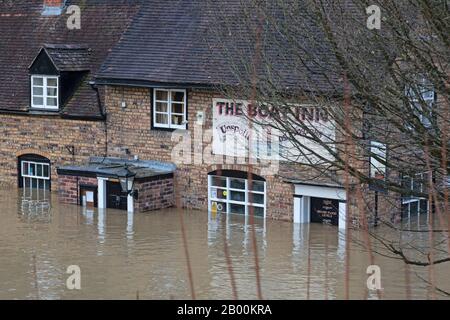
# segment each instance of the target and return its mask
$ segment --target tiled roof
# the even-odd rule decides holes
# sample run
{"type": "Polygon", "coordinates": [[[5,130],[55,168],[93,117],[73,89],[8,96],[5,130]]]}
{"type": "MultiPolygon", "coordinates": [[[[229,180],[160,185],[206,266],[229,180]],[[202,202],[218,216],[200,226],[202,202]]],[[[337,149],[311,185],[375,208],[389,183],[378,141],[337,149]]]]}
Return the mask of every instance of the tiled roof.
{"type": "Polygon", "coordinates": [[[92,77],[111,50],[118,41],[134,16],[138,11],[141,0],[66,0],[66,6],[79,5],[81,9],[81,30],[71,30],[67,28],[67,20],[69,16],[64,12],[60,15],[42,15],[43,9],[43,0],[15,0],[13,1],[0,1],[0,110],[26,112],[29,107],[29,72],[28,68],[45,44],[52,44],[46,48],[58,67],[65,70],[87,69],[91,70],[81,85],[61,111],[61,115],[72,116],[78,116],[99,117],[100,111],[97,94],[88,83],[92,77]]]}
{"type": "MultiPolygon", "coordinates": [[[[97,75],[98,83],[134,81],[153,83],[161,83],[197,85],[218,85],[222,84],[235,85],[246,78],[235,76],[251,64],[255,53],[255,33],[256,25],[249,24],[245,16],[251,9],[243,7],[246,2],[241,0],[198,1],[194,0],[169,0],[165,1],[147,0],[139,16],[133,23],[103,65],[97,75]],[[237,65],[242,61],[242,66],[237,65]]],[[[322,68],[334,59],[319,29],[305,16],[305,28],[297,40],[304,45],[309,54],[293,51],[299,47],[277,36],[276,30],[265,29],[262,36],[263,57],[265,65],[271,65],[276,72],[271,75],[280,87],[306,90],[310,89],[331,91],[339,82],[340,74],[329,74],[330,67],[322,68]],[[297,54],[303,54],[305,65],[299,65],[297,54]]],[[[260,67],[259,77],[268,76],[265,69],[260,67]]]]}
{"type": "Polygon", "coordinates": [[[43,50],[45,50],[51,59],[55,66],[59,71],[88,71],[90,67],[90,58],[91,50],[87,46],[77,45],[63,45],[45,44],[43,50]]]}
{"type": "MultiPolygon", "coordinates": [[[[88,76],[59,113],[65,116],[83,116],[98,117],[101,113],[97,94],[89,84],[95,75],[99,82],[112,80],[125,81],[129,80],[178,85],[215,85],[226,84],[237,85],[246,79],[237,76],[255,56],[255,25],[240,23],[249,9],[241,7],[247,2],[240,0],[199,1],[195,0],[66,0],[66,7],[74,4],[81,6],[81,30],[71,30],[66,27],[68,15],[43,15],[43,0],[24,0],[0,1],[0,110],[27,112],[29,108],[29,79],[28,68],[43,47],[60,70],[89,70],[88,76]],[[243,67],[237,71],[229,61],[230,57],[236,61],[243,60],[243,67]],[[216,28],[220,23],[224,29],[216,28]]],[[[338,85],[340,74],[329,74],[329,65],[333,60],[321,33],[305,16],[305,29],[298,39],[305,46],[304,65],[296,64],[299,60],[290,42],[276,36],[273,29],[263,30],[263,65],[272,65],[271,76],[278,87],[331,91],[338,85]]],[[[258,77],[266,77],[268,71],[264,68],[259,68],[258,77]]]]}

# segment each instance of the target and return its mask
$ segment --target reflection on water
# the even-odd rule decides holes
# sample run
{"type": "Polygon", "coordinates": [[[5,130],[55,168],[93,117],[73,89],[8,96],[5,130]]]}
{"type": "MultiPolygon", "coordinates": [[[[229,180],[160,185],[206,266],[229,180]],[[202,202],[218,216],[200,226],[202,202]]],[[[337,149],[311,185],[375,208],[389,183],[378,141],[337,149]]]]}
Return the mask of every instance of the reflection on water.
{"type": "Polygon", "coordinates": [[[49,191],[45,190],[24,188],[19,196],[20,206],[19,212],[23,220],[38,222],[38,221],[45,222],[50,222],[51,218],[51,210],[50,199],[51,195],[49,191]]]}
{"type": "MultiPolygon", "coordinates": [[[[0,299],[98,299],[102,298],[135,299],[173,299],[190,298],[189,282],[180,226],[179,211],[174,209],[135,215],[113,210],[94,210],[73,206],[58,204],[55,194],[48,198],[52,202],[39,200],[37,196],[0,191],[0,299]],[[70,291],[64,286],[67,278],[66,270],[69,265],[78,265],[81,269],[81,290],[70,291]]],[[[252,236],[254,227],[257,241],[263,297],[269,299],[341,299],[345,297],[345,236],[334,227],[320,224],[298,225],[283,222],[256,220],[252,226],[248,218],[237,216],[211,215],[195,211],[183,211],[196,297],[202,299],[229,299],[233,297],[228,268],[224,251],[224,242],[228,244],[239,299],[255,299],[257,291],[252,236]]],[[[382,285],[381,299],[430,298],[429,288],[415,273],[428,277],[428,268],[407,268],[402,262],[375,255],[375,263],[381,267],[382,285]]],[[[350,247],[349,298],[361,299],[374,297],[366,289],[366,269],[370,262],[367,252],[352,242],[350,247]]],[[[450,290],[450,275],[448,264],[434,269],[437,282],[445,289],[450,290]]],[[[353,237],[360,237],[357,232],[353,230],[353,237]]]]}

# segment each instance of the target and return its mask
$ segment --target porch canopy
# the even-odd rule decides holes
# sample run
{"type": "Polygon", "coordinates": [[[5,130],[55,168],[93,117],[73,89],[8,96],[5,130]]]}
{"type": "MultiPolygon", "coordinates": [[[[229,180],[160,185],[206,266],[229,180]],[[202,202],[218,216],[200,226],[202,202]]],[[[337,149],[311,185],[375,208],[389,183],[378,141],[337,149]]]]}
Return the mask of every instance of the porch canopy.
{"type": "Polygon", "coordinates": [[[88,163],[79,165],[71,165],[58,167],[57,172],[63,175],[73,175],[89,177],[114,178],[122,177],[125,168],[135,175],[135,180],[144,180],[148,178],[167,174],[171,174],[176,170],[176,166],[172,163],[149,160],[132,160],[110,157],[91,157],[88,163]]]}

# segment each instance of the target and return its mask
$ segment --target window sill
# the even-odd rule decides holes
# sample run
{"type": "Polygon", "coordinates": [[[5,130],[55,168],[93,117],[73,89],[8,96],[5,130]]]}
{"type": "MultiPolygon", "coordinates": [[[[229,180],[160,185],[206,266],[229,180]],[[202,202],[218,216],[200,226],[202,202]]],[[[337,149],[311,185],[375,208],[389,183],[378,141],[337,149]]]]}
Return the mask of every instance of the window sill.
{"type": "Polygon", "coordinates": [[[158,127],[152,126],[151,129],[153,131],[163,131],[172,132],[176,130],[181,130],[186,131],[189,129],[185,128],[172,128],[162,127],[158,127]]]}
{"type": "Polygon", "coordinates": [[[30,108],[28,113],[34,115],[52,115],[59,116],[59,109],[54,109],[36,108],[30,108]]]}

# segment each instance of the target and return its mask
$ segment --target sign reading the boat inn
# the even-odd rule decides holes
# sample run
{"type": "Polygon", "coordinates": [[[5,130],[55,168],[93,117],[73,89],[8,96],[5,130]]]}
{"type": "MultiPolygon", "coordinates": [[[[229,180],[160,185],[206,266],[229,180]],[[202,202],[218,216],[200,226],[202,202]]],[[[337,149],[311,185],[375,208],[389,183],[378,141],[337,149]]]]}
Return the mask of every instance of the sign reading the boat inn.
{"type": "Polygon", "coordinates": [[[318,143],[313,141],[314,137],[324,142],[333,142],[335,138],[335,130],[334,123],[330,118],[326,109],[322,107],[311,105],[292,106],[293,111],[299,124],[296,130],[295,138],[299,145],[304,146],[301,151],[293,145],[291,140],[279,130],[272,117],[272,108],[263,108],[259,106],[253,106],[246,100],[213,99],[213,154],[237,157],[245,157],[269,160],[285,160],[299,162],[308,162],[317,158],[317,155],[331,160],[333,158],[326,149],[318,143]]]}

